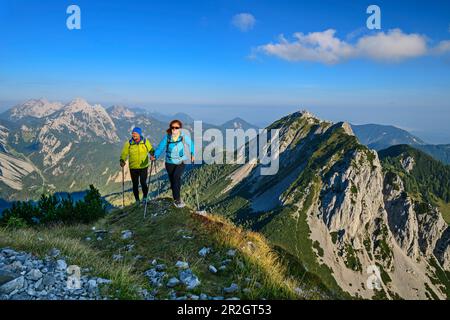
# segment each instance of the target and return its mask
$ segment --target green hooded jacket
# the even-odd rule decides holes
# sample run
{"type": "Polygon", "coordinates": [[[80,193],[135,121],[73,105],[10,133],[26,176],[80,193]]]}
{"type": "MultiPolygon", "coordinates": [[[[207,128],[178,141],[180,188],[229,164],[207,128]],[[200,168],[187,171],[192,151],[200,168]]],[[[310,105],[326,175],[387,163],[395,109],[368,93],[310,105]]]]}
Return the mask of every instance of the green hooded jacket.
{"type": "Polygon", "coordinates": [[[148,168],[149,164],[149,153],[152,154],[154,153],[154,149],[148,139],[141,138],[138,144],[132,139],[124,144],[121,155],[120,159],[125,162],[128,158],[129,162],[129,169],[143,169],[148,168]]]}

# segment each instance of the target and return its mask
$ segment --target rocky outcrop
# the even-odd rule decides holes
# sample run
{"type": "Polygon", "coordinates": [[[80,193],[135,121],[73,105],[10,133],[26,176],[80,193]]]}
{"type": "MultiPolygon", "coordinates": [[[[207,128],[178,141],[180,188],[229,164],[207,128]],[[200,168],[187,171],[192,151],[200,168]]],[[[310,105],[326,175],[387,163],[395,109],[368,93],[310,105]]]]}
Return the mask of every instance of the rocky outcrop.
{"type": "Polygon", "coordinates": [[[447,227],[441,235],[441,236],[436,243],[435,247],[433,252],[436,257],[445,270],[450,270],[450,227],[447,227]]]}
{"type": "Polygon", "coordinates": [[[410,156],[406,157],[401,160],[401,164],[404,170],[409,173],[413,170],[415,163],[414,158],[410,156]]]}
{"type": "MultiPolygon", "coordinates": [[[[381,218],[379,209],[383,206],[383,200],[381,189],[383,182],[383,176],[381,170],[381,166],[378,161],[374,161],[374,166],[368,162],[366,153],[358,151],[348,156],[343,162],[336,164],[330,168],[330,177],[324,181],[320,198],[321,203],[320,210],[320,215],[330,232],[346,229],[342,240],[357,241],[359,247],[362,247],[362,238],[358,239],[361,232],[365,230],[367,225],[372,223],[377,218],[381,218]]],[[[376,155],[372,155],[376,160],[376,155]]]]}
{"type": "MultiPolygon", "coordinates": [[[[433,257],[436,257],[443,268],[448,271],[450,250],[449,244],[450,238],[450,232],[449,227],[442,217],[438,209],[429,204],[428,205],[415,203],[413,199],[406,193],[403,182],[399,176],[393,173],[389,173],[385,180],[384,192],[385,204],[388,215],[389,227],[400,247],[405,251],[407,255],[416,260],[424,259],[428,260],[433,257]]],[[[414,163],[414,158],[407,161],[409,164],[414,163]]],[[[403,168],[408,172],[409,166],[403,168]]]]}
{"type": "Polygon", "coordinates": [[[414,205],[404,190],[403,181],[396,175],[390,178],[391,182],[385,182],[384,189],[385,208],[386,208],[388,215],[388,224],[390,229],[393,234],[396,241],[409,257],[416,259],[420,259],[419,238],[419,227],[416,214],[414,211],[414,205]]]}

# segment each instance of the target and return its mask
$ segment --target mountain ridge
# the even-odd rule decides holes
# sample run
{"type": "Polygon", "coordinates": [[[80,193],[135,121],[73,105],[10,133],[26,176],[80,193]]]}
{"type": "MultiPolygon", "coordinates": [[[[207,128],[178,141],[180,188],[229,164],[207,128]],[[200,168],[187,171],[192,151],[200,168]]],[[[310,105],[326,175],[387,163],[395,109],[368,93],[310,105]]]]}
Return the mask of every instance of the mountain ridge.
{"type": "MultiPolygon", "coordinates": [[[[444,279],[436,280],[443,269],[448,270],[448,257],[450,250],[445,239],[445,223],[438,208],[432,205],[421,214],[406,202],[397,201],[397,190],[391,187],[377,153],[360,144],[345,123],[333,123],[321,121],[307,113],[298,112],[278,120],[268,128],[280,128],[280,170],[277,176],[269,177],[258,176],[258,167],[247,164],[242,166],[225,166],[212,172],[212,168],[201,167],[195,175],[219,176],[208,184],[201,185],[200,190],[208,190],[211,194],[203,199],[207,206],[229,217],[237,223],[264,234],[277,246],[322,279],[330,290],[341,290],[355,297],[370,298],[382,297],[391,299],[400,297],[410,299],[437,297],[444,299],[448,296],[448,282],[444,279]],[[404,214],[414,220],[401,231],[414,230],[409,239],[415,239],[414,250],[410,251],[401,239],[392,217],[404,214]],[[366,287],[366,268],[374,266],[379,267],[383,280],[382,290],[369,292],[366,287]],[[268,207],[269,194],[275,197],[268,207]],[[444,284],[444,289],[434,284],[440,281],[444,284]],[[426,247],[421,239],[428,239],[426,247]],[[433,261],[438,255],[441,262],[433,261]],[[417,286],[423,289],[415,292],[417,286]],[[427,219],[420,218],[426,213],[427,219]]],[[[196,176],[195,181],[203,180],[196,176]]],[[[411,200],[412,194],[405,197],[411,200]]]]}
{"type": "Polygon", "coordinates": [[[421,139],[405,130],[396,127],[391,125],[367,124],[365,125],[352,125],[352,127],[359,140],[365,145],[372,149],[379,151],[395,145],[407,144],[421,150],[446,164],[450,164],[450,145],[432,144],[428,144],[421,139]]]}

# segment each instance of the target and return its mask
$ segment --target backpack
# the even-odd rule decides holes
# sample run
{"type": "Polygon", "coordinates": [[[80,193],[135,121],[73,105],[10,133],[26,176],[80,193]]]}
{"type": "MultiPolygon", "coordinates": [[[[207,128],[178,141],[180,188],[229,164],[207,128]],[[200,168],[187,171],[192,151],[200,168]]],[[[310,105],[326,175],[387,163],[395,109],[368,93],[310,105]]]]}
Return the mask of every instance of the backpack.
{"type": "MultiPolygon", "coordinates": [[[[166,153],[166,155],[169,154],[169,145],[172,144],[180,143],[180,141],[183,145],[184,146],[184,137],[185,136],[181,135],[181,140],[176,141],[172,141],[171,136],[169,135],[167,135],[166,153]]],[[[184,147],[183,149],[183,155],[181,156],[184,156],[184,147]]]]}

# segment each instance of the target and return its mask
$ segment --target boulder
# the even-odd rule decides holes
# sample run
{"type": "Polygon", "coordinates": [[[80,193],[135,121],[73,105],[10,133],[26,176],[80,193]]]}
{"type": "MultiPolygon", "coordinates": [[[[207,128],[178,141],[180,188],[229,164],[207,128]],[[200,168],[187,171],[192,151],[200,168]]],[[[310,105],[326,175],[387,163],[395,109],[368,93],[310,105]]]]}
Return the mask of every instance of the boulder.
{"type": "Polygon", "coordinates": [[[18,291],[24,287],[25,282],[25,278],[22,276],[19,277],[14,279],[6,283],[5,283],[1,286],[0,287],[0,294],[9,294],[15,291],[18,291]]]}
{"type": "Polygon", "coordinates": [[[0,269],[0,286],[1,286],[6,283],[11,281],[18,277],[19,276],[15,273],[7,270],[0,269]]]}
{"type": "Polygon", "coordinates": [[[11,249],[7,248],[6,248],[1,251],[1,254],[6,257],[11,257],[16,255],[17,253],[17,252],[11,249]]]}

